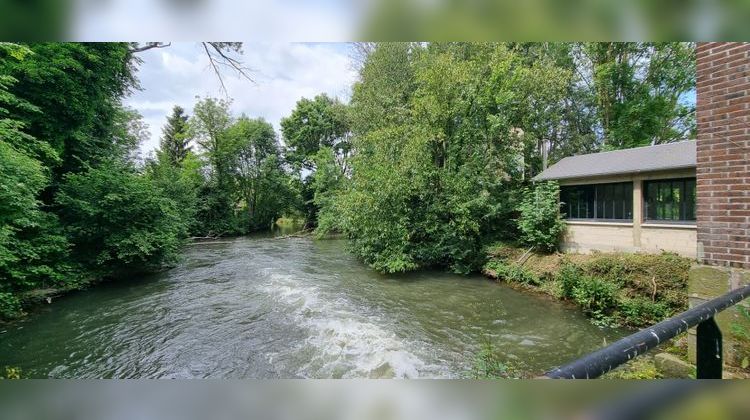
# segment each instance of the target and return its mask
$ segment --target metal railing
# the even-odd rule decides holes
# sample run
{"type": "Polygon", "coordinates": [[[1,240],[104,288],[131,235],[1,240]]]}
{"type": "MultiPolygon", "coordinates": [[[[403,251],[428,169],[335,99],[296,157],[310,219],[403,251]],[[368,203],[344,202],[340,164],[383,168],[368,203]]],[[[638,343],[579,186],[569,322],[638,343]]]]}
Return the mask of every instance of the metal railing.
{"type": "Polygon", "coordinates": [[[688,310],[678,315],[635,333],[599,350],[566,365],[547,372],[545,377],[557,379],[591,379],[596,378],[629,361],[638,356],[697,325],[696,338],[696,378],[701,379],[722,379],[722,336],[714,318],[720,312],[750,297],[750,284],[688,310]]]}

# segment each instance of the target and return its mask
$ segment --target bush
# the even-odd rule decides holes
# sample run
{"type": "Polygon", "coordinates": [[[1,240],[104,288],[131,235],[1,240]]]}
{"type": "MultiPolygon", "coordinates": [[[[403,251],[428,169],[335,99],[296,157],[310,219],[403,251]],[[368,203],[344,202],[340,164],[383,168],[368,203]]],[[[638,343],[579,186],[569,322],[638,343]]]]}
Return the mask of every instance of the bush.
{"type": "Polygon", "coordinates": [[[582,274],[580,269],[574,265],[567,263],[565,263],[555,277],[556,281],[559,283],[561,296],[563,298],[572,298],[574,289],[578,284],[582,274]]]}
{"type": "Polygon", "coordinates": [[[631,325],[649,325],[657,323],[666,318],[670,315],[667,305],[661,302],[654,302],[645,298],[624,298],[619,303],[619,310],[625,322],[631,325]]]}
{"type": "Polygon", "coordinates": [[[532,285],[538,285],[542,282],[539,278],[529,271],[515,264],[495,260],[485,265],[486,269],[493,271],[496,277],[505,281],[510,282],[532,285]]]}
{"type": "Polygon", "coordinates": [[[618,289],[616,285],[596,277],[588,276],[581,276],[572,291],[573,298],[584,310],[587,313],[597,320],[605,320],[607,316],[616,306],[618,289]]]}
{"type": "Polygon", "coordinates": [[[537,184],[534,188],[527,187],[523,190],[521,203],[518,208],[520,215],[517,223],[521,234],[520,238],[523,243],[529,246],[533,246],[545,252],[550,252],[556,250],[565,228],[565,224],[560,215],[559,194],[559,185],[554,182],[545,182],[537,184]]]}
{"type": "Polygon", "coordinates": [[[617,323],[635,327],[651,325],[685,310],[687,306],[687,277],[692,260],[671,253],[649,254],[595,253],[586,255],[580,254],[546,254],[532,253],[527,259],[522,269],[511,264],[525,255],[526,250],[506,243],[500,243],[485,249],[489,260],[484,267],[487,275],[509,281],[536,286],[540,291],[561,299],[569,299],[580,305],[589,315],[606,324],[617,323]]]}
{"type": "Polygon", "coordinates": [[[6,366],[5,368],[5,372],[4,376],[0,374],[0,379],[17,380],[22,379],[22,373],[21,369],[16,367],[6,366]]]}
{"type": "Polygon", "coordinates": [[[56,200],[61,207],[62,219],[69,237],[74,246],[74,257],[91,269],[107,274],[114,274],[122,270],[154,270],[175,259],[182,239],[186,233],[186,227],[178,212],[174,201],[163,196],[150,180],[116,164],[109,164],[78,174],[71,174],[66,177],[56,200]]]}
{"type": "Polygon", "coordinates": [[[618,379],[637,380],[660,379],[663,377],[656,367],[654,362],[651,358],[641,357],[633,360],[609,372],[602,377],[604,379],[618,379]]]}
{"type": "Polygon", "coordinates": [[[21,303],[17,297],[10,293],[0,292],[0,319],[10,319],[15,318],[21,315],[22,313],[21,303]]]}
{"type": "Polygon", "coordinates": [[[470,375],[472,379],[495,379],[506,378],[517,379],[522,378],[524,369],[518,367],[502,361],[496,352],[494,347],[489,340],[483,343],[479,353],[475,356],[474,361],[470,375]]]}

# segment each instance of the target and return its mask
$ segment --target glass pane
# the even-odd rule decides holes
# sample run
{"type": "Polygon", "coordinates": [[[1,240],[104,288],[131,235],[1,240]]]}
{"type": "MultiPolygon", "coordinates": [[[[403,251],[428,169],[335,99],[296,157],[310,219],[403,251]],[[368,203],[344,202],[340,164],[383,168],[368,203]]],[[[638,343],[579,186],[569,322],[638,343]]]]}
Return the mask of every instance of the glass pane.
{"type": "Polygon", "coordinates": [[[686,209],[685,216],[685,220],[696,220],[695,210],[696,204],[695,198],[696,194],[696,179],[690,179],[685,182],[685,205],[686,209]]]}
{"type": "Polygon", "coordinates": [[[662,182],[658,182],[658,186],[657,213],[657,220],[665,220],[669,211],[668,208],[668,201],[667,196],[669,192],[669,187],[662,182]]]}
{"type": "Polygon", "coordinates": [[[633,183],[626,183],[624,189],[625,193],[624,212],[625,219],[633,220],[633,183]]]}
{"type": "Polygon", "coordinates": [[[594,218],[594,205],[595,207],[594,198],[594,186],[586,186],[585,190],[586,192],[586,208],[587,210],[585,218],[594,218]]]}
{"type": "Polygon", "coordinates": [[[682,200],[681,190],[681,186],[682,182],[678,181],[671,181],[672,199],[672,209],[671,220],[680,220],[680,211],[682,200]]]}
{"type": "Polygon", "coordinates": [[[695,220],[695,207],[696,185],[695,179],[688,178],[681,179],[658,181],[649,181],[644,184],[645,215],[647,220],[672,220],[676,221],[695,220]]]}
{"type": "Polygon", "coordinates": [[[624,203],[623,184],[617,184],[613,186],[614,194],[613,200],[614,212],[614,219],[623,219],[624,208],[623,210],[624,203]]]}
{"type": "Polygon", "coordinates": [[[656,185],[652,182],[647,182],[645,187],[646,189],[646,218],[652,220],[656,219],[656,212],[657,190],[656,185]]]}

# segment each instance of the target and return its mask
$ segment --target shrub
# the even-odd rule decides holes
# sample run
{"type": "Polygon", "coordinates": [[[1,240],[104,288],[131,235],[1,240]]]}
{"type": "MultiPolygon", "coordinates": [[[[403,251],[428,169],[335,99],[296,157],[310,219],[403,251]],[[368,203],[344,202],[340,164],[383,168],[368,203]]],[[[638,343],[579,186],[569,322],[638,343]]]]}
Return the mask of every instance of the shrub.
{"type": "Polygon", "coordinates": [[[556,276],[556,280],[560,286],[561,298],[572,298],[574,289],[579,282],[580,278],[582,275],[581,271],[577,266],[567,263],[562,265],[556,276]]]}
{"type": "Polygon", "coordinates": [[[560,215],[559,196],[559,185],[554,182],[544,182],[537,184],[534,188],[528,187],[524,188],[521,202],[518,208],[520,215],[518,222],[518,227],[521,233],[520,238],[524,244],[535,247],[546,252],[554,251],[557,247],[561,236],[565,228],[565,224],[560,215]]]}
{"type": "Polygon", "coordinates": [[[529,271],[515,264],[495,260],[488,263],[485,267],[487,269],[494,272],[496,277],[505,281],[510,282],[533,285],[538,285],[542,282],[538,277],[529,271]]]}
{"type": "Polygon", "coordinates": [[[524,376],[523,372],[525,369],[512,365],[501,360],[497,354],[494,347],[490,341],[486,341],[482,345],[481,349],[474,359],[474,363],[470,374],[473,379],[492,379],[507,378],[518,379],[524,376]]]}
{"type": "Polygon", "coordinates": [[[103,270],[106,275],[122,269],[153,270],[175,259],[182,239],[185,235],[186,227],[180,217],[174,201],[162,195],[161,191],[153,186],[151,180],[117,164],[106,164],[79,174],[68,174],[57,196],[57,202],[61,207],[62,218],[69,238],[74,245],[74,256],[81,262],[96,270],[103,270]]]}
{"type": "Polygon", "coordinates": [[[0,292],[0,319],[10,319],[15,318],[22,314],[21,304],[19,300],[14,294],[8,293],[0,292]]]}
{"type": "Polygon", "coordinates": [[[631,325],[648,325],[657,323],[669,316],[669,310],[666,304],[659,302],[654,302],[645,298],[624,298],[619,303],[619,310],[625,322],[631,325]]]}
{"type": "Polygon", "coordinates": [[[616,285],[596,277],[588,276],[581,276],[572,291],[573,299],[589,314],[594,318],[600,320],[607,318],[607,314],[616,306],[618,289],[616,285]]]}
{"type": "Polygon", "coordinates": [[[5,374],[4,376],[0,375],[0,379],[2,379],[17,380],[22,379],[22,373],[20,368],[7,366],[5,368],[5,374]]]}
{"type": "Polygon", "coordinates": [[[662,377],[661,373],[657,370],[655,363],[652,359],[643,357],[644,358],[638,358],[609,372],[602,377],[605,379],[621,379],[634,380],[661,379],[662,377]]]}

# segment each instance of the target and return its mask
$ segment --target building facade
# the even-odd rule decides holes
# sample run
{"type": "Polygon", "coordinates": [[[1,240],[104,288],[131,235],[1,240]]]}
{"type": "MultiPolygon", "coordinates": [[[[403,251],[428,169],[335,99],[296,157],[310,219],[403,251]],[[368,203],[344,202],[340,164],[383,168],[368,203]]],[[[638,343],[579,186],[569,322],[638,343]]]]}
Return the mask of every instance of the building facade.
{"type": "Polygon", "coordinates": [[[696,207],[696,143],[692,141],[675,143],[570,157],[562,160],[541,173],[535,180],[557,180],[561,186],[561,212],[568,225],[560,246],[564,251],[588,253],[592,251],[615,252],[674,252],[693,259],[697,256],[696,207]]]}

